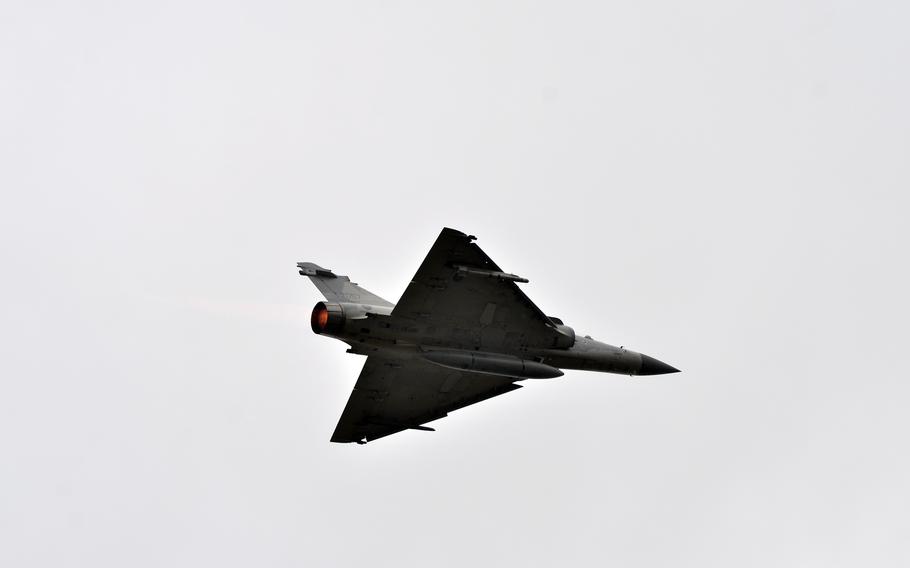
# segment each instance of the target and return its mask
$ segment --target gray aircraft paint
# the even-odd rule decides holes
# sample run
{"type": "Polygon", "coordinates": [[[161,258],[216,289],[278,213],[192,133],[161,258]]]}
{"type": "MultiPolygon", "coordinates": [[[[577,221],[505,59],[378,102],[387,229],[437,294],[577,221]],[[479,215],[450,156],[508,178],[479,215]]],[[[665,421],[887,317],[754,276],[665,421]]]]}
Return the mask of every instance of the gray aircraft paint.
{"type": "Polygon", "coordinates": [[[396,306],[327,269],[310,262],[297,263],[299,274],[310,278],[328,301],[317,303],[311,315],[312,331],[349,343],[349,353],[369,356],[331,441],[363,443],[407,429],[429,430],[422,424],[446,416],[448,412],[518,388],[515,381],[560,377],[564,368],[633,375],[652,375],[679,372],[676,368],[643,354],[579,336],[560,319],[546,316],[516,285],[529,280],[501,270],[474,242],[475,237],[445,227],[396,306]]]}

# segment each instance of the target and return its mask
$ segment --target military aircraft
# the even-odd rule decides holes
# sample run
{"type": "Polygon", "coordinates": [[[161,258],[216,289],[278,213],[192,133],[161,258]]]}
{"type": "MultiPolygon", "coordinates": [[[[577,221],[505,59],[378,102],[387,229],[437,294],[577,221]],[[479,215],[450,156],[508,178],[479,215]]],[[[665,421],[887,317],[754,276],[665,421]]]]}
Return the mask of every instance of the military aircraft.
{"type": "Polygon", "coordinates": [[[646,355],[579,336],[559,318],[545,315],[516,285],[528,280],[502,270],[473,242],[477,238],[449,228],[444,228],[396,305],[358,286],[345,277],[310,262],[297,262],[299,275],[308,276],[327,299],[316,304],[310,316],[313,332],[340,340],[351,346],[346,352],[368,356],[330,441],[362,444],[408,429],[434,431],[424,424],[447,416],[448,412],[518,389],[517,381],[560,377],[564,368],[633,375],[653,375],[679,372],[676,368],[646,355]]]}

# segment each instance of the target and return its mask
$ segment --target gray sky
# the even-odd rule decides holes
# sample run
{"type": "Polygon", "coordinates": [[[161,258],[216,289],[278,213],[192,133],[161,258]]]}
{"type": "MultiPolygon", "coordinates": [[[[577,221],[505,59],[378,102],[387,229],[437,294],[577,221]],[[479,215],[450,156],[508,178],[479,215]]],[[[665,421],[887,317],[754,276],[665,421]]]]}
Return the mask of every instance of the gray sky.
{"type": "Polygon", "coordinates": [[[294,566],[907,566],[910,562],[910,478],[907,352],[907,218],[910,142],[910,6],[905,2],[640,2],[620,4],[549,2],[146,2],[11,2],[0,5],[0,303],[0,564],[11,567],[294,566]],[[544,311],[601,340],[648,353],[684,370],[682,374],[644,379],[574,372],[452,414],[433,433],[407,432],[361,447],[327,442],[363,361],[309,330],[308,313],[320,294],[293,266],[298,259],[318,262],[395,302],[443,225],[470,232],[501,267],[531,279],[523,288],[544,311]]]}

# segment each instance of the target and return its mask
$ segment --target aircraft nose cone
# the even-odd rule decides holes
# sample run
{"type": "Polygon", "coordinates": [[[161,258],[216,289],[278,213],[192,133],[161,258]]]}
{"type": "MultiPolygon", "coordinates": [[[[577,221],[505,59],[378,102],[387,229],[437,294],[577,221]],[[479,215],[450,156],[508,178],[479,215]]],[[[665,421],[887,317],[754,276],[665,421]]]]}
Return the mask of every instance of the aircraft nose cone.
{"type": "Polygon", "coordinates": [[[637,374],[640,375],[651,375],[666,374],[680,372],[679,370],[669,365],[649,356],[641,354],[642,364],[640,369],[637,374]]]}

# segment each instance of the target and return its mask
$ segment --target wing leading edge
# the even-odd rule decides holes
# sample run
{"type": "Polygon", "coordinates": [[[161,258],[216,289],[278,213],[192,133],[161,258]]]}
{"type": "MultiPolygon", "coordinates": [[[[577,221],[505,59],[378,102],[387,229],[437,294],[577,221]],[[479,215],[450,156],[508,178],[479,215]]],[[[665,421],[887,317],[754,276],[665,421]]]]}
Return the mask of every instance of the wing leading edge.
{"type": "Polygon", "coordinates": [[[407,319],[449,329],[468,338],[464,348],[488,348],[496,350],[528,346],[544,347],[552,345],[559,335],[554,323],[528,298],[516,284],[527,280],[505,272],[474,243],[475,237],[446,227],[440,234],[399,301],[393,310],[392,317],[407,319]]]}

